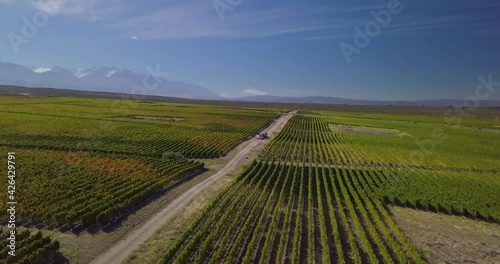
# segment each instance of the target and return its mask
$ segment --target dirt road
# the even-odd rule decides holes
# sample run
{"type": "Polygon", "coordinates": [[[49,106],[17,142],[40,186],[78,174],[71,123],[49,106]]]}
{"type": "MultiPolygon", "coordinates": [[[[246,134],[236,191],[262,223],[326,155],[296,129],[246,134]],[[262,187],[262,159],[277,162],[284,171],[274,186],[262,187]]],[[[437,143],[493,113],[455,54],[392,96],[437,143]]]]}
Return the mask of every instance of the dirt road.
{"type": "MultiPolygon", "coordinates": [[[[246,157],[249,152],[258,147],[267,143],[269,140],[258,140],[254,138],[250,140],[250,144],[242,150],[227,164],[217,173],[203,181],[186,192],[174,201],[139,228],[133,231],[127,236],[104,254],[95,259],[92,263],[97,264],[108,264],[121,263],[144,242],[155,234],[155,232],[185,206],[203,190],[217,180],[232,170],[246,157]]],[[[292,112],[281,117],[270,125],[266,131],[271,136],[279,132],[278,129],[282,129],[286,123],[296,112],[292,112]]]]}

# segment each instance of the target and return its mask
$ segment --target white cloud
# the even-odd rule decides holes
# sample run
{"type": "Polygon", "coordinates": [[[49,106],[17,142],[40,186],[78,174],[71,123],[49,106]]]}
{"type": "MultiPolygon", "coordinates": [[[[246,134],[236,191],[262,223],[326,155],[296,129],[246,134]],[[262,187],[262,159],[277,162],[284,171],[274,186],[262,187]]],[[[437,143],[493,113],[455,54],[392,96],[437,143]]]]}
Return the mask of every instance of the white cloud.
{"type": "Polygon", "coordinates": [[[132,36],[133,41],[134,40],[137,40],[139,38],[136,36],[132,36]]]}
{"type": "MultiPolygon", "coordinates": [[[[370,11],[385,8],[385,4],[368,5],[351,7],[325,6],[278,7],[269,9],[254,10],[241,8],[227,13],[225,22],[221,22],[212,5],[207,5],[200,1],[193,1],[174,4],[137,16],[132,15],[126,18],[118,19],[108,25],[119,31],[132,33],[142,39],[187,39],[216,37],[221,38],[262,38],[287,35],[301,35],[300,40],[319,40],[352,38],[354,26],[363,26],[370,18],[370,11]]],[[[463,19],[440,17],[433,21],[431,17],[417,17],[405,13],[398,16],[398,21],[393,23],[385,31],[389,32],[422,30],[434,27],[443,27],[442,23],[457,25],[463,25],[463,19]],[[418,22],[414,21],[425,20],[418,22]]]]}
{"type": "MultiPolygon", "coordinates": [[[[250,5],[245,8],[241,7],[225,14],[225,22],[221,22],[217,13],[211,4],[205,0],[177,1],[166,1],[161,5],[145,5],[133,0],[48,0],[61,6],[58,14],[82,18],[97,22],[115,32],[111,39],[129,39],[135,36],[139,39],[186,39],[209,38],[264,38],[278,36],[291,36],[298,40],[317,40],[346,39],[354,37],[353,26],[363,26],[371,19],[370,11],[386,8],[386,4],[375,4],[350,6],[338,4],[330,4],[323,6],[310,4],[294,5],[290,7],[281,4],[267,9],[257,9],[250,5]]],[[[391,22],[390,26],[383,30],[385,34],[401,34],[405,32],[429,30],[439,28],[455,27],[469,25],[473,22],[490,19],[492,17],[477,17],[477,15],[457,13],[434,15],[427,14],[426,11],[433,6],[429,4],[418,4],[412,3],[407,5],[404,12],[391,22]]],[[[40,0],[29,0],[36,9],[44,10],[40,0]]],[[[497,1],[492,1],[479,7],[498,6],[497,1]]],[[[0,3],[10,3],[17,0],[0,0],[0,3]]]]}
{"type": "Polygon", "coordinates": [[[54,7],[57,8],[57,14],[84,18],[90,21],[94,21],[111,17],[112,14],[118,14],[129,7],[120,0],[109,0],[105,1],[89,0],[51,0],[47,1],[31,0],[31,4],[35,9],[49,13],[54,12],[54,7]]]}
{"type": "Polygon", "coordinates": [[[86,1],[84,0],[59,0],[43,1],[31,0],[32,5],[37,9],[48,13],[53,12],[55,7],[61,14],[79,14],[83,13],[87,11],[91,8],[95,1],[93,0],[86,1]]]}
{"type": "Polygon", "coordinates": [[[191,2],[172,5],[140,16],[130,16],[126,18],[117,20],[109,25],[112,28],[132,33],[142,39],[187,39],[212,37],[235,38],[260,38],[316,31],[338,27],[334,22],[326,17],[327,11],[316,8],[309,9],[293,8],[277,8],[266,10],[255,10],[251,11],[237,10],[227,16],[225,22],[221,22],[216,12],[212,6],[197,2],[191,2]]]}
{"type": "Polygon", "coordinates": [[[254,95],[267,95],[267,92],[261,90],[253,89],[247,89],[243,91],[245,93],[243,94],[254,95]]]}

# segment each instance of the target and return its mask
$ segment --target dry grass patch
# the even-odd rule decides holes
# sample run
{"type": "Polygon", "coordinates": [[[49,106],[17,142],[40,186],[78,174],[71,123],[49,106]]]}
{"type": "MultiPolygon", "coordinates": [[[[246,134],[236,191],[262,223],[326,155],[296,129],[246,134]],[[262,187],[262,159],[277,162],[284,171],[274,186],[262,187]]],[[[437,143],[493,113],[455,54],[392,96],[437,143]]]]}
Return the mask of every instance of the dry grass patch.
{"type": "Polygon", "coordinates": [[[452,216],[432,213],[405,208],[395,207],[391,207],[390,209],[396,222],[401,229],[409,238],[415,246],[426,258],[431,263],[478,263],[493,264],[500,263],[500,225],[473,220],[462,217],[452,216]]]}

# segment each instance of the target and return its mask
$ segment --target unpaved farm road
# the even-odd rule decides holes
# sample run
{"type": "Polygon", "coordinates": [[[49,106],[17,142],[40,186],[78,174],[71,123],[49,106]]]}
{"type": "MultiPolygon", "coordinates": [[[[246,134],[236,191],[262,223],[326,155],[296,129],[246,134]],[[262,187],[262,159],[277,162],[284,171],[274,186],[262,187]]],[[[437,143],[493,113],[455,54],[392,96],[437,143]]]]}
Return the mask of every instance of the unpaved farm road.
{"type": "MultiPolygon", "coordinates": [[[[252,150],[262,144],[265,144],[269,140],[258,140],[254,138],[250,140],[251,143],[243,149],[227,164],[218,172],[187,191],[148,221],[138,229],[131,232],[131,233],[105,253],[95,259],[92,263],[97,264],[117,264],[121,263],[144,242],[155,234],[156,231],[162,226],[202,191],[214,182],[234,169],[247,155],[252,150]]],[[[282,116],[271,125],[266,131],[270,134],[274,134],[278,128],[282,128],[287,121],[296,113],[292,112],[282,116]]]]}

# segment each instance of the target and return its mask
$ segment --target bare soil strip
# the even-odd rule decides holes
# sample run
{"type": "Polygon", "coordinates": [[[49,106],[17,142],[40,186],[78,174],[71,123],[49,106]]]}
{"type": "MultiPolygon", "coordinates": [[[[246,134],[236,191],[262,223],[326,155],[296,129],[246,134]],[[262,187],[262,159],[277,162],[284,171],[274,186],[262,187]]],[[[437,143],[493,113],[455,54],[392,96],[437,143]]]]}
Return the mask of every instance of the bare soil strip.
{"type": "Polygon", "coordinates": [[[335,124],[329,124],[329,127],[332,132],[347,133],[361,134],[381,136],[399,137],[404,136],[409,136],[409,135],[400,131],[396,129],[390,129],[370,127],[360,126],[339,125],[335,124]]]}
{"type": "Polygon", "coordinates": [[[168,121],[173,122],[177,121],[181,121],[185,119],[183,118],[163,117],[155,116],[124,116],[120,118],[135,119],[151,120],[168,121]]]}
{"type": "MultiPolygon", "coordinates": [[[[268,140],[264,141],[255,139],[250,139],[251,143],[237,154],[234,158],[217,173],[190,189],[145,223],[137,229],[133,231],[126,237],[104,254],[95,259],[92,263],[99,264],[106,264],[121,263],[135,250],[148,239],[154,235],[156,231],[172,218],[176,214],[205,189],[220,178],[232,171],[240,164],[252,150],[260,147],[268,142],[268,140]]],[[[281,129],[284,125],[295,113],[294,112],[284,115],[277,120],[265,131],[273,135],[279,128],[281,129]]]]}
{"type": "Polygon", "coordinates": [[[462,217],[445,215],[411,209],[392,206],[390,210],[397,224],[415,246],[430,263],[476,263],[493,264],[500,263],[500,225],[473,220],[462,217]]]}

